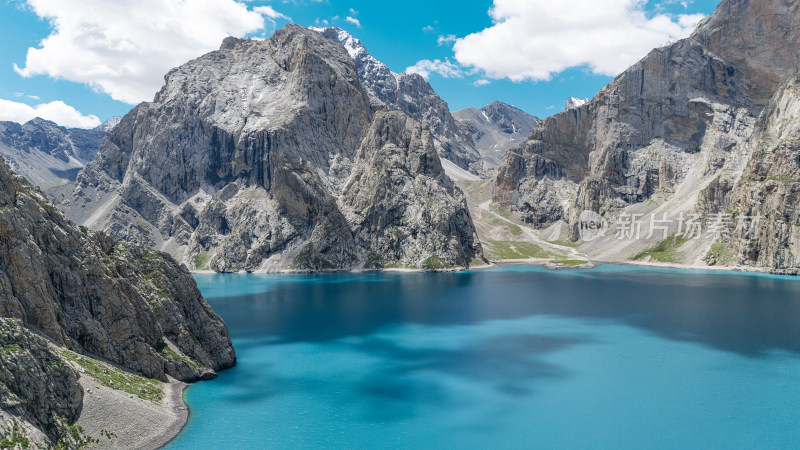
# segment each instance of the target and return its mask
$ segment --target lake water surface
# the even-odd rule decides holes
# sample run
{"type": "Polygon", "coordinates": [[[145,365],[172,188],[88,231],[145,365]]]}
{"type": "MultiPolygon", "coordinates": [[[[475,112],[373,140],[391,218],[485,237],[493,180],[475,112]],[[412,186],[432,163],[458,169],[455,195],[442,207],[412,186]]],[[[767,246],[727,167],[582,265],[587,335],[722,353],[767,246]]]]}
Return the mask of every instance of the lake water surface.
{"type": "Polygon", "coordinates": [[[687,271],[604,265],[592,270],[550,271],[540,267],[520,266],[494,270],[444,274],[196,275],[200,290],[228,325],[238,356],[238,365],[213,381],[194,384],[184,394],[191,411],[189,423],[168,448],[456,448],[797,448],[800,444],[800,279],[762,275],[687,271]]]}

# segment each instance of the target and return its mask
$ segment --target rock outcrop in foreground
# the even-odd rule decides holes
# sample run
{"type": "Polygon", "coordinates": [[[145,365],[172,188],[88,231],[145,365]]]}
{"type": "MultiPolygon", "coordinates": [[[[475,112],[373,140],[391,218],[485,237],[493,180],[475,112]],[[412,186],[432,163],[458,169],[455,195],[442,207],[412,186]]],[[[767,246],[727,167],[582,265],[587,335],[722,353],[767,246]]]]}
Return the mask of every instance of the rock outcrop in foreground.
{"type": "Polygon", "coordinates": [[[77,415],[82,393],[76,382],[76,374],[54,350],[58,348],[102,358],[143,376],[165,381],[169,375],[185,382],[213,378],[216,371],[234,365],[235,355],[225,325],[201,296],[189,271],[167,255],[117,241],[102,232],[96,233],[75,225],[53,206],[38,189],[30,185],[23,177],[13,174],[5,163],[0,161],[0,318],[0,402],[3,412],[37,428],[51,439],[56,440],[77,415]],[[35,330],[49,340],[33,335],[27,328],[35,330]]]}
{"type": "MultiPolygon", "coordinates": [[[[579,239],[579,217],[584,210],[599,213],[610,224],[639,213],[645,236],[653,224],[652,213],[672,223],[668,233],[677,233],[680,214],[702,216],[704,229],[717,229],[684,246],[684,263],[748,265],[778,271],[797,268],[797,250],[794,210],[795,167],[798,119],[789,112],[794,108],[792,79],[800,66],[800,3],[787,0],[723,0],[713,15],[701,23],[691,37],[655,50],[611,82],[591,101],[540,122],[526,142],[511,152],[497,177],[493,200],[522,214],[527,222],[543,228],[564,221],[570,226],[564,238],[579,239]],[[755,240],[748,236],[739,243],[739,233],[732,233],[743,217],[760,211],[770,224],[755,240]]],[[[642,250],[641,240],[623,242],[610,234],[581,248],[601,259],[625,260],[642,250]]]]}
{"type": "Polygon", "coordinates": [[[60,346],[102,357],[148,377],[166,380],[166,374],[187,382],[213,376],[213,371],[231,366],[236,359],[224,324],[202,297],[190,273],[168,255],[117,241],[102,232],[96,233],[75,225],[54,207],[40,191],[12,172],[3,162],[0,166],[0,299],[0,317],[17,318],[39,330],[60,346]],[[186,361],[166,358],[157,351],[167,339],[181,351],[203,364],[193,365],[186,361]]]}
{"type": "Polygon", "coordinates": [[[172,70],[153,102],[137,105],[103,141],[98,157],[79,174],[74,191],[61,204],[75,221],[123,240],[159,248],[172,254],[192,268],[220,271],[332,270],[392,267],[446,268],[465,267],[482,254],[463,195],[444,174],[430,129],[422,122],[373,101],[360,80],[355,62],[342,45],[300,26],[289,25],[265,41],[226,39],[220,49],[172,70]]]}

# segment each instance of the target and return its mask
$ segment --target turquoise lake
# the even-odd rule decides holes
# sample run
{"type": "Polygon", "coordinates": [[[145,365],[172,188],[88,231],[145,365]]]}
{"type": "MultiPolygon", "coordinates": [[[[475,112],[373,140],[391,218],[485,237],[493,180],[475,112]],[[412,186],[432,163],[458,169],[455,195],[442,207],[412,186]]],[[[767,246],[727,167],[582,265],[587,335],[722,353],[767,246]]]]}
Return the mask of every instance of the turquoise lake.
{"type": "Polygon", "coordinates": [[[800,448],[800,279],[762,275],[689,271],[606,265],[590,270],[550,271],[540,267],[520,266],[493,270],[435,274],[384,273],[299,275],[220,274],[195,276],[201,291],[228,325],[239,358],[236,368],[221,372],[216,380],[194,384],[184,393],[191,412],[187,426],[167,448],[642,448],[800,448]]]}

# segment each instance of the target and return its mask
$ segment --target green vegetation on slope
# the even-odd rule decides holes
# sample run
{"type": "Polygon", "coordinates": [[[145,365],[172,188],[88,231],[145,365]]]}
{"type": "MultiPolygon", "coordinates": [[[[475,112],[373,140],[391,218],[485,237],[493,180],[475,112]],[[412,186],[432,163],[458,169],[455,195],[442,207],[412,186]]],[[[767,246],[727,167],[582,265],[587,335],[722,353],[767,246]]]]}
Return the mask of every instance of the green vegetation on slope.
{"type": "Polygon", "coordinates": [[[484,249],[489,257],[497,260],[518,259],[540,258],[544,259],[553,257],[554,255],[535,244],[527,242],[505,241],[490,241],[484,244],[484,249]]]}
{"type": "Polygon", "coordinates": [[[185,362],[190,366],[197,369],[201,369],[203,366],[201,363],[193,358],[179,354],[172,350],[165,342],[161,342],[155,349],[166,359],[171,360],[178,362],[182,361],[185,362]]]}
{"type": "Polygon", "coordinates": [[[120,390],[125,392],[156,403],[160,402],[164,396],[163,385],[160,381],[143,377],[132,373],[127,372],[112,365],[65,349],[58,351],[62,357],[67,360],[77,364],[85,370],[86,374],[97,380],[102,385],[113,389],[120,390]]]}
{"type": "Polygon", "coordinates": [[[503,206],[499,204],[494,203],[490,205],[490,210],[495,213],[509,220],[513,220],[513,213],[503,206]]]}
{"type": "Polygon", "coordinates": [[[548,241],[549,243],[557,245],[562,246],[568,247],[576,249],[580,246],[580,242],[569,242],[565,241],[555,240],[553,241],[548,241]]]}
{"type": "Polygon", "coordinates": [[[203,270],[207,269],[210,256],[210,252],[202,252],[193,256],[193,260],[194,264],[196,270],[203,270]]]}
{"type": "Polygon", "coordinates": [[[577,266],[582,265],[587,263],[587,261],[586,260],[564,259],[562,260],[555,260],[554,262],[561,265],[568,266],[577,266]]]}
{"type": "Polygon", "coordinates": [[[635,255],[632,259],[636,261],[644,260],[649,256],[651,261],[667,263],[677,263],[682,262],[683,254],[677,250],[689,240],[683,236],[672,235],[651,248],[643,251],[635,255]]]}
{"type": "Polygon", "coordinates": [[[490,215],[488,220],[489,224],[496,227],[503,228],[507,232],[513,236],[518,236],[522,235],[523,231],[521,227],[513,223],[508,222],[497,217],[492,215],[490,215]]]}
{"type": "Polygon", "coordinates": [[[731,265],[735,265],[736,261],[736,255],[723,241],[716,241],[711,247],[705,258],[706,262],[710,265],[721,265],[726,266],[731,265]]]}
{"type": "Polygon", "coordinates": [[[446,260],[438,256],[434,255],[425,260],[422,265],[422,268],[426,270],[438,270],[454,268],[446,260]]]}

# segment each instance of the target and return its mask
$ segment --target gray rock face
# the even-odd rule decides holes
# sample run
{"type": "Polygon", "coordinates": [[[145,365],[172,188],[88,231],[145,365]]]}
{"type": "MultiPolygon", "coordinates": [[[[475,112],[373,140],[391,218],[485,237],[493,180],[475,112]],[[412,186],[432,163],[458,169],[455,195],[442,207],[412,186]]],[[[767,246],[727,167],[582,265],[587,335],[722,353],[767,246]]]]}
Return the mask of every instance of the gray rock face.
{"type": "Polygon", "coordinates": [[[41,192],[21,177],[13,174],[5,163],[0,163],[0,299],[0,317],[16,318],[39,330],[59,345],[75,351],[99,356],[148,377],[166,380],[167,374],[186,382],[213,377],[214,371],[231,366],[235,361],[235,355],[224,324],[201,296],[192,277],[186,269],[167,255],[116,241],[104,233],[94,233],[73,224],[48,201],[41,192]],[[159,352],[168,339],[185,355],[194,358],[200,364],[189,364],[188,358],[175,359],[159,352]]]}
{"type": "Polygon", "coordinates": [[[384,106],[371,100],[370,93],[362,86],[354,60],[341,45],[299,26],[289,25],[265,41],[226,39],[219,51],[212,52],[171,71],[154,102],[139,105],[125,117],[104,140],[97,158],[79,174],[74,191],[62,205],[75,220],[125,240],[153,245],[173,254],[192,268],[222,271],[313,270],[354,269],[382,264],[420,266],[434,256],[445,266],[466,267],[481,251],[462,195],[444,176],[437,156],[426,151],[436,147],[430,132],[422,132],[416,120],[385,119],[384,106]],[[386,239],[413,235],[419,252],[382,254],[386,239]],[[421,232],[432,215],[448,222],[434,232],[421,232]],[[391,220],[379,221],[369,214],[367,223],[363,217],[367,208],[385,212],[391,220]],[[355,197],[351,191],[371,178],[373,192],[364,192],[355,197]],[[369,193],[375,203],[363,203],[369,193]],[[417,186],[419,192],[402,187],[417,186]],[[382,150],[380,159],[373,153],[382,150]]]}
{"type": "Polygon", "coordinates": [[[79,170],[95,157],[101,141],[106,132],[101,126],[94,130],[72,129],[61,127],[50,121],[36,118],[22,125],[14,122],[0,122],[0,153],[15,172],[24,176],[32,183],[45,189],[74,180],[79,170]]]}
{"type": "MultiPolygon", "coordinates": [[[[571,238],[577,238],[576,222],[581,210],[591,210],[603,214],[610,220],[625,208],[651,200],[666,201],[689,192],[698,192],[714,179],[739,170],[744,164],[741,148],[755,129],[756,119],[781,82],[797,70],[800,57],[797,31],[800,27],[800,8],[796,2],[784,0],[724,0],[711,17],[701,23],[691,37],[668,46],[656,49],[613,81],[590,102],[544,120],[537,125],[528,141],[510,153],[497,178],[494,200],[523,213],[529,222],[544,226],[562,219],[571,222],[571,238]],[[545,194],[555,182],[563,185],[548,201],[545,194]]],[[[724,203],[713,205],[724,211],[724,203]]]]}
{"type": "Polygon", "coordinates": [[[472,137],[487,172],[495,171],[505,160],[508,150],[526,140],[534,127],[541,120],[506,103],[494,102],[480,109],[469,108],[453,112],[453,116],[472,137]]]}
{"type": "Polygon", "coordinates": [[[355,62],[360,80],[373,102],[387,107],[393,110],[404,112],[410,116],[423,121],[429,126],[438,152],[441,157],[451,161],[460,167],[478,173],[482,173],[481,156],[470,134],[461,128],[452,115],[446,102],[437,95],[427,81],[418,74],[394,73],[385,65],[370,55],[362,43],[345,31],[337,27],[319,28],[310,28],[328,39],[341,43],[355,62]]]}
{"type": "Polygon", "coordinates": [[[70,423],[77,417],[83,396],[83,391],[78,382],[78,374],[52,350],[45,339],[32,333],[21,325],[19,320],[0,318],[0,410],[19,418],[20,423],[30,423],[35,427],[46,432],[49,440],[56,441],[64,430],[64,423],[59,418],[70,423]]]}
{"type": "Polygon", "coordinates": [[[726,245],[731,248],[733,261],[709,261],[709,263],[736,263],[770,269],[776,272],[796,275],[800,273],[800,79],[792,78],[781,86],[760,117],[755,132],[747,144],[750,155],[749,161],[739,178],[733,181],[724,178],[703,191],[703,201],[725,204],[733,215],[726,245]],[[739,221],[741,217],[759,217],[753,233],[749,230],[756,220],[739,221]],[[747,225],[741,230],[737,229],[741,222],[747,225]]]}

